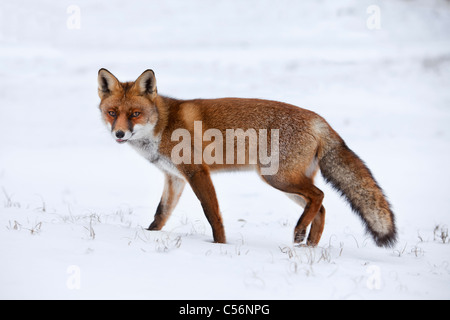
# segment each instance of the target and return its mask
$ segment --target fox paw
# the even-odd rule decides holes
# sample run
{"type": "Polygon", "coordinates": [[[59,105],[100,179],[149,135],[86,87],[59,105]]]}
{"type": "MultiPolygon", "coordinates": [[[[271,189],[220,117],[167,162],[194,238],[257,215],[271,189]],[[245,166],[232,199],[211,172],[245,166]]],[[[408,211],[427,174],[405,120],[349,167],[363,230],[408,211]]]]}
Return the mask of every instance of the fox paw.
{"type": "Polygon", "coordinates": [[[161,228],[162,228],[158,222],[154,221],[153,221],[147,229],[149,231],[154,231],[161,230],[161,228]]]}
{"type": "Polygon", "coordinates": [[[294,242],[298,244],[303,242],[306,236],[306,230],[296,230],[294,233],[294,242]]]}

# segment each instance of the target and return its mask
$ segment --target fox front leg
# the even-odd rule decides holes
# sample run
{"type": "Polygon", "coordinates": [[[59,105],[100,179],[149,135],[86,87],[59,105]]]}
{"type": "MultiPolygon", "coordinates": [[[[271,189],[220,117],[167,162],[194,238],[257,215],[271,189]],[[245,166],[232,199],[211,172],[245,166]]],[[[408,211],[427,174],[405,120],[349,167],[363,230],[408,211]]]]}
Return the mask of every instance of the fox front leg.
{"type": "Polygon", "coordinates": [[[165,224],[175,208],[180,198],[185,186],[186,182],[182,179],[172,175],[166,174],[165,177],[165,183],[163,193],[155,215],[154,220],[150,225],[147,230],[161,230],[165,224]]]}
{"type": "Polygon", "coordinates": [[[208,169],[202,168],[191,175],[188,180],[193,190],[200,202],[203,208],[206,217],[212,228],[213,234],[213,238],[215,243],[226,243],[225,233],[222,218],[219,209],[219,207],[215,191],[208,169]]]}

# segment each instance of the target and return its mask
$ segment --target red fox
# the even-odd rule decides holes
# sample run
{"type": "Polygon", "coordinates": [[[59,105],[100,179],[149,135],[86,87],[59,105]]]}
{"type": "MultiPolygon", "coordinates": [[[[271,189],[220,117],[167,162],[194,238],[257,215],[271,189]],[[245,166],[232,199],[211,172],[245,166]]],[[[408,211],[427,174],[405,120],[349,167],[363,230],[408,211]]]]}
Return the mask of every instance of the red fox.
{"type": "Polygon", "coordinates": [[[397,234],[392,210],[383,192],[364,163],[322,117],[311,111],[284,103],[268,100],[235,98],[180,100],[158,95],[155,75],[152,70],[146,70],[133,82],[121,82],[109,71],[102,68],[98,74],[98,93],[101,100],[99,107],[104,121],[116,142],[129,144],[144,157],[164,172],[165,176],[164,190],[153,221],[147,230],[161,230],[175,208],[187,182],[191,187],[201,204],[205,215],[212,228],[214,242],[225,243],[226,238],[222,219],[210,173],[223,170],[255,170],[265,182],[286,194],[305,209],[294,229],[294,242],[300,244],[306,239],[307,228],[311,225],[306,243],[310,246],[317,246],[324,230],[325,210],[322,204],[324,193],[314,185],[314,178],[319,169],[324,178],[349,202],[353,211],[358,214],[377,245],[388,247],[395,245],[397,234]]]}

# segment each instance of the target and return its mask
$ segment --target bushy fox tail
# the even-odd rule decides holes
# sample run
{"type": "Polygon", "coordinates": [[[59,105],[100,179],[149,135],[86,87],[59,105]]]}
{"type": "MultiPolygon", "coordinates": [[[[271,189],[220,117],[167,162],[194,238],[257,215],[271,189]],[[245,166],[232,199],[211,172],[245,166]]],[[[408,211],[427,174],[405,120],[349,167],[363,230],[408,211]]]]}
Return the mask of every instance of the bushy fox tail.
{"type": "Polygon", "coordinates": [[[333,132],[332,137],[328,137],[319,154],[319,166],[322,174],[326,181],[339,191],[344,198],[350,203],[352,210],[360,216],[367,230],[372,236],[378,246],[391,247],[395,244],[397,236],[393,212],[382,190],[377,183],[369,170],[361,159],[351,150],[347,146],[343,140],[333,132]]]}

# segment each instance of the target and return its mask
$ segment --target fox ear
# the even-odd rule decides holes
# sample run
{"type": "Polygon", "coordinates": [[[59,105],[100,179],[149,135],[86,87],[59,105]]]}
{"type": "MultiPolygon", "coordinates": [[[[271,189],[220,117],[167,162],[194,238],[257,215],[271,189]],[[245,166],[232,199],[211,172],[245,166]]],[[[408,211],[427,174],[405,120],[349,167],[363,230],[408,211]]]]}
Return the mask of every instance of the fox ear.
{"type": "Polygon", "coordinates": [[[98,94],[101,99],[102,99],[113,92],[119,88],[119,82],[117,78],[110,72],[103,68],[99,70],[98,75],[98,94]]]}
{"type": "Polygon", "coordinates": [[[147,94],[153,97],[156,96],[157,92],[155,73],[150,69],[148,69],[142,73],[137,79],[135,82],[135,87],[141,95],[145,95],[147,94]]]}

